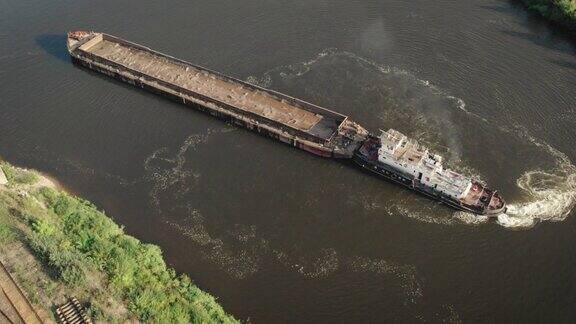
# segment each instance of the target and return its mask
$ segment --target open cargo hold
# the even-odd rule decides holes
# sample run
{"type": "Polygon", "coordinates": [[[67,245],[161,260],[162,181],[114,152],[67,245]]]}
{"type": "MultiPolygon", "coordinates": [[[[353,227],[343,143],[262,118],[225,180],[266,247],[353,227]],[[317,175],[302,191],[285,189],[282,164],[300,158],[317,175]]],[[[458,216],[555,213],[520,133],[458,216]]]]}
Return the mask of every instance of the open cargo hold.
{"type": "Polygon", "coordinates": [[[161,93],[181,102],[191,105],[236,124],[265,134],[318,155],[329,157],[350,158],[367,134],[366,130],[357,124],[349,120],[347,116],[277,92],[247,83],[152,50],[148,48],[107,34],[97,33],[76,32],[69,34],[68,43],[69,51],[75,62],[134,85],[161,93]]]}

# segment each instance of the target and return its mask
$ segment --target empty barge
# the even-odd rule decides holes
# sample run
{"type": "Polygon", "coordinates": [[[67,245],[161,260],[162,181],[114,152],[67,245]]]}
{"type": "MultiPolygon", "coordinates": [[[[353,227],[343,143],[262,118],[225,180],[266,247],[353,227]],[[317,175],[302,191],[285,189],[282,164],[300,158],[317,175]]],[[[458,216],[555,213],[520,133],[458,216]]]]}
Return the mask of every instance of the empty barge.
{"type": "Polygon", "coordinates": [[[323,157],[351,158],[369,133],[365,129],[344,115],[280,93],[253,85],[248,83],[169,56],[140,45],[103,33],[77,31],[68,33],[67,46],[73,62],[136,86],[162,94],[184,104],[189,105],[237,125],[262,133],[291,145],[323,157]]]}

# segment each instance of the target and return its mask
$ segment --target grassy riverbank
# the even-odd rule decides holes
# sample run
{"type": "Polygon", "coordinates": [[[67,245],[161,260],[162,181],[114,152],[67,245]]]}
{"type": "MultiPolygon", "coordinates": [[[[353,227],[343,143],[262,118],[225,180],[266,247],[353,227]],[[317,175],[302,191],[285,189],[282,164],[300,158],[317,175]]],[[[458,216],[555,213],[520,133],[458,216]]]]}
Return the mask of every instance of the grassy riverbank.
{"type": "Polygon", "coordinates": [[[576,0],[521,0],[529,9],[539,13],[544,17],[573,31],[576,31],[576,0]]]}
{"type": "Polygon", "coordinates": [[[152,322],[173,323],[227,323],[238,322],[226,313],[213,297],[195,286],[187,276],[177,274],[165,264],[159,247],[141,242],[135,238],[124,234],[120,227],[88,201],[72,196],[57,188],[50,180],[35,172],[16,168],[4,162],[0,163],[9,181],[7,186],[0,186],[0,259],[13,275],[33,303],[40,309],[50,310],[67,296],[75,296],[86,306],[93,318],[108,322],[119,322],[136,319],[152,322]]]}

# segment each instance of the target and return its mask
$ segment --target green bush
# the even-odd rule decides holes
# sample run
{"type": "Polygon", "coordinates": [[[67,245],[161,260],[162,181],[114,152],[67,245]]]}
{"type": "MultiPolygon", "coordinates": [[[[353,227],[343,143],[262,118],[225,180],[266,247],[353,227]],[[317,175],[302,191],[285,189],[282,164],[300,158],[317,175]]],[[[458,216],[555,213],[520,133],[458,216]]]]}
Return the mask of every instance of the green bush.
{"type": "Polygon", "coordinates": [[[5,244],[9,243],[14,240],[15,236],[12,226],[12,222],[10,221],[10,217],[9,212],[6,207],[0,201],[0,244],[5,244]]]}
{"type": "Polygon", "coordinates": [[[37,175],[31,171],[21,169],[17,169],[6,163],[0,163],[0,166],[4,172],[10,184],[11,183],[30,185],[36,183],[39,179],[37,175]]]}
{"type": "Polygon", "coordinates": [[[82,284],[86,279],[86,269],[92,267],[103,271],[107,275],[110,291],[127,301],[128,309],[141,320],[159,323],[204,323],[208,322],[231,323],[237,321],[225,312],[213,297],[197,288],[187,276],[177,276],[175,272],[166,266],[160,248],[154,245],[144,244],[132,237],[124,234],[121,228],[88,202],[51,189],[40,190],[39,197],[54,213],[58,220],[57,224],[42,220],[34,219],[32,223],[33,234],[30,238],[30,246],[41,255],[63,281],[72,284],[82,284]]]}
{"type": "Polygon", "coordinates": [[[30,248],[46,262],[44,263],[53,270],[55,277],[70,285],[78,285],[85,284],[86,280],[86,274],[85,265],[83,262],[83,256],[75,251],[70,249],[66,241],[50,232],[45,225],[41,225],[31,227],[35,231],[27,237],[30,248]]]}
{"type": "MultiPolygon", "coordinates": [[[[133,315],[143,321],[155,323],[234,323],[239,322],[226,313],[213,297],[201,290],[185,275],[178,276],[173,269],[168,268],[163,258],[161,249],[157,246],[143,243],[133,237],[126,235],[121,228],[90,202],[50,188],[43,188],[29,196],[18,191],[0,190],[0,243],[9,242],[14,236],[15,224],[23,226],[22,237],[54,278],[74,288],[75,291],[95,291],[90,278],[97,278],[104,287],[106,295],[112,294],[125,301],[128,309],[133,315]]],[[[6,163],[0,161],[1,165],[12,187],[16,185],[29,185],[39,181],[36,173],[15,168],[6,163]]],[[[105,305],[97,297],[89,306],[90,314],[104,321],[117,321],[113,314],[105,314],[105,305]]]]}
{"type": "Polygon", "coordinates": [[[0,166],[2,169],[5,175],[8,180],[9,181],[15,177],[16,175],[16,169],[10,165],[4,162],[0,162],[0,166]]]}

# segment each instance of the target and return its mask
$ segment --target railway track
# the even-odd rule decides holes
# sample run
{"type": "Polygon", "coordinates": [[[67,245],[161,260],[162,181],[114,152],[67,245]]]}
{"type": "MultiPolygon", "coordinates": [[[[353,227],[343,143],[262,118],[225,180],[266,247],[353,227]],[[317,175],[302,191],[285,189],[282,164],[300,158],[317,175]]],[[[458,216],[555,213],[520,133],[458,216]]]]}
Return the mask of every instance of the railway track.
{"type": "Polygon", "coordinates": [[[84,309],[76,298],[69,298],[67,302],[57,308],[56,312],[59,322],[63,324],[92,324],[92,322],[86,313],[84,309]]]}

